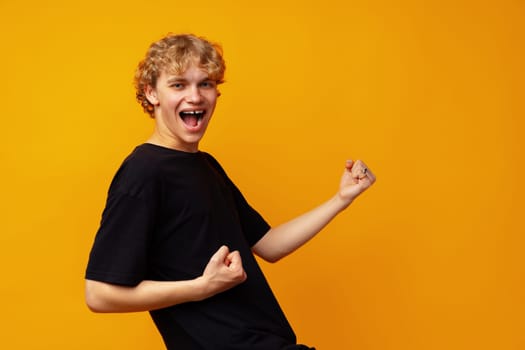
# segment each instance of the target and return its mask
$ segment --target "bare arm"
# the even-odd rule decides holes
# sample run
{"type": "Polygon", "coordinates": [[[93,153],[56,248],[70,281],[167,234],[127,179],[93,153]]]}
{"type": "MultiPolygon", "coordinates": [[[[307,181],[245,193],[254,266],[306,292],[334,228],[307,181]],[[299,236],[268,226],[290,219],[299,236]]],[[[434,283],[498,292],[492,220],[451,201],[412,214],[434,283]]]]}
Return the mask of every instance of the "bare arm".
{"type": "Polygon", "coordinates": [[[152,281],[146,280],[133,287],[122,286],[91,280],[86,280],[86,287],[85,296],[88,307],[95,312],[124,312],[147,311],[166,307],[186,302],[202,300],[231,288],[245,281],[246,277],[239,252],[229,252],[228,247],[222,246],[211,258],[204,271],[202,276],[192,280],[182,281],[152,281]]]}
{"type": "Polygon", "coordinates": [[[254,245],[253,250],[255,254],[270,262],[275,262],[291,253],[311,239],[318,233],[339,213],[348,207],[353,201],[358,196],[375,182],[375,177],[362,161],[347,161],[340,185],[338,193],[328,201],[308,212],[292,220],[271,229],[254,245]]]}

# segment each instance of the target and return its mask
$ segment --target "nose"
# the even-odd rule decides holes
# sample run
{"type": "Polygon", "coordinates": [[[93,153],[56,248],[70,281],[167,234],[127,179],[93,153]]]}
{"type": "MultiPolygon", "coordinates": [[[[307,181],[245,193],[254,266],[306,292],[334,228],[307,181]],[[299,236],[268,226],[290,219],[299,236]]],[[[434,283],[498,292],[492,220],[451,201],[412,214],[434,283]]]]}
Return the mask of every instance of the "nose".
{"type": "Polygon", "coordinates": [[[188,102],[196,104],[200,103],[202,101],[202,97],[200,89],[196,86],[193,86],[189,89],[187,97],[188,102]]]}

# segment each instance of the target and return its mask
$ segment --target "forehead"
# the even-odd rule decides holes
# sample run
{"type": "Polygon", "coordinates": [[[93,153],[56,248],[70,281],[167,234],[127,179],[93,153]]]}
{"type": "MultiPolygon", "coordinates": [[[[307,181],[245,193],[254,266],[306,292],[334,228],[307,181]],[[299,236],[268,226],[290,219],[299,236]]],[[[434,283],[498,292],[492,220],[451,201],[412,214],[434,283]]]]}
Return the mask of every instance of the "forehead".
{"type": "Polygon", "coordinates": [[[190,64],[186,67],[168,67],[161,72],[160,79],[177,79],[194,80],[192,79],[200,80],[209,78],[209,74],[207,70],[195,64],[190,64]]]}

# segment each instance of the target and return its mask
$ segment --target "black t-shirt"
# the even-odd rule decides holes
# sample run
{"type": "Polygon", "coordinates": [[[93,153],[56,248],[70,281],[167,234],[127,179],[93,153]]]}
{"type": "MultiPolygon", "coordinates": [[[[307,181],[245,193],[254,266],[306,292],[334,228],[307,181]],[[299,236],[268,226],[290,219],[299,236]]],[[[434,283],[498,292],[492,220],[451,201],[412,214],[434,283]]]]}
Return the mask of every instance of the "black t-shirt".
{"type": "Polygon", "coordinates": [[[184,350],[197,349],[239,349],[266,350],[281,349],[296,343],[295,335],[284,315],[251,251],[251,247],[271,228],[264,219],[250,206],[213,157],[205,152],[187,153],[149,144],[144,144],[137,147],[125,160],[116,174],[111,184],[106,205],[90,256],[85,278],[119,285],[134,286],[144,280],[172,281],[193,279],[201,276],[211,256],[223,245],[240,252],[248,278],[245,282],[229,290],[202,301],[185,303],[150,312],[168,348],[184,350]]]}

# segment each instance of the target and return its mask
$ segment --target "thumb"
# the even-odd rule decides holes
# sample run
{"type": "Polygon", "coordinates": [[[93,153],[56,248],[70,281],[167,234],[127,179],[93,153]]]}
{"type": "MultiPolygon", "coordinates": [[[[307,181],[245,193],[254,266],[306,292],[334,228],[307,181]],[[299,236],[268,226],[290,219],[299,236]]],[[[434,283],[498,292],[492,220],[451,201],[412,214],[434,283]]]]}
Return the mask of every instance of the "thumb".
{"type": "Polygon", "coordinates": [[[229,265],[231,268],[235,268],[239,266],[242,268],[242,260],[239,251],[234,251],[230,253],[229,253],[227,257],[229,265]]]}
{"type": "Polygon", "coordinates": [[[353,160],[346,160],[345,164],[345,168],[350,171],[352,168],[354,164],[353,160]]]}

